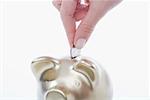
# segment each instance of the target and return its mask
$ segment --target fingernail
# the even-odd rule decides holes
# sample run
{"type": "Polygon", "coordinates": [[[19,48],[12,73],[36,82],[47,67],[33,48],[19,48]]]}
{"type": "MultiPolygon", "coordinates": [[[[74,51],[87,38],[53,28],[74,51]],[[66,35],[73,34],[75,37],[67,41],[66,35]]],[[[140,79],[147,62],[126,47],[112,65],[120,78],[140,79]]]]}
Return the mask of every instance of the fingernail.
{"type": "Polygon", "coordinates": [[[75,45],[75,47],[79,49],[83,48],[86,43],[86,39],[82,38],[80,39],[78,39],[75,45]]]}

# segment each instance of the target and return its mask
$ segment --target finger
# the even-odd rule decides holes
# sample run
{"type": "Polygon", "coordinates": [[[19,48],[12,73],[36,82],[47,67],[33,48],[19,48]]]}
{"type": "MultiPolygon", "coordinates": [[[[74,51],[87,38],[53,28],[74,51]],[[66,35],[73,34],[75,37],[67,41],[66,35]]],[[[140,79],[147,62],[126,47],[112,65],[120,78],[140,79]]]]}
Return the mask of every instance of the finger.
{"type": "Polygon", "coordinates": [[[88,10],[87,14],[81,22],[76,31],[74,42],[76,48],[80,49],[83,48],[91,34],[98,20],[98,16],[96,12],[97,11],[94,11],[92,6],[94,5],[90,5],[89,12],[88,10]]]}
{"type": "Polygon", "coordinates": [[[73,42],[76,29],[76,25],[74,17],[74,13],[76,9],[77,1],[75,0],[62,0],[62,4],[60,10],[61,17],[66,31],[70,46],[73,47],[73,42]]]}
{"type": "MultiPolygon", "coordinates": [[[[114,2],[104,1],[93,0],[93,3],[92,0],[91,0],[89,10],[87,14],[81,22],[76,31],[75,40],[74,38],[74,43],[76,47],[77,48],[79,49],[83,48],[91,34],[94,28],[97,23],[106,13],[111,7],[112,6],[111,4],[115,5],[114,4],[114,2]]],[[[117,0],[113,0],[115,1],[117,0]]]]}
{"type": "Polygon", "coordinates": [[[60,10],[62,0],[53,0],[53,2],[52,2],[56,9],[60,10]]]}

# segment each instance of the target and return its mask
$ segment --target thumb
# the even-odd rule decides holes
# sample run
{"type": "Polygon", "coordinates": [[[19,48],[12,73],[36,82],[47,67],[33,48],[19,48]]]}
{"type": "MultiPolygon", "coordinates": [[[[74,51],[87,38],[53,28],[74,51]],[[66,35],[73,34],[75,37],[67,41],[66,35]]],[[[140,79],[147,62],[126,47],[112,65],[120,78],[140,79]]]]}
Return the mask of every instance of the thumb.
{"type": "Polygon", "coordinates": [[[91,7],[90,6],[88,13],[87,14],[81,22],[78,27],[75,34],[74,43],[75,47],[79,49],[83,48],[90,36],[93,31],[93,30],[95,26],[99,20],[104,14],[102,11],[98,16],[98,12],[97,14],[94,9],[91,7]]]}
{"type": "Polygon", "coordinates": [[[103,1],[93,0],[93,3],[91,0],[90,5],[90,6],[86,16],[84,18],[81,22],[77,29],[75,34],[74,43],[75,47],[79,49],[83,48],[90,36],[95,26],[100,19],[105,15],[108,10],[109,10],[114,6],[120,2],[121,0],[103,1]]]}

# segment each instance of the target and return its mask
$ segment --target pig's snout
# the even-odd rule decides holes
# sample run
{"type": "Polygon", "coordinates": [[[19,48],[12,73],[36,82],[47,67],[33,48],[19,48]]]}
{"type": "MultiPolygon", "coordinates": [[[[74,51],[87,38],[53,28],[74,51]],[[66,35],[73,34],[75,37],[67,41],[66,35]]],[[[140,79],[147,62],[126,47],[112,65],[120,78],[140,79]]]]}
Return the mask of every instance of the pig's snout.
{"type": "Polygon", "coordinates": [[[67,98],[64,92],[58,89],[53,89],[49,91],[48,91],[45,96],[45,100],[67,100],[67,98]]]}

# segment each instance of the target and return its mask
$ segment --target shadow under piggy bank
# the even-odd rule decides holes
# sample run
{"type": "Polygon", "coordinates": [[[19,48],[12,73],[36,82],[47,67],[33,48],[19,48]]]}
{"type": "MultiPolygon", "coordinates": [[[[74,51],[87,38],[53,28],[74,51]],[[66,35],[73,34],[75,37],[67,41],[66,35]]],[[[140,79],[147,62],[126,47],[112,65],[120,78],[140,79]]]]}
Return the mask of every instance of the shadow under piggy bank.
{"type": "Polygon", "coordinates": [[[31,63],[33,73],[37,80],[39,87],[38,86],[39,90],[38,99],[41,100],[111,100],[112,98],[112,91],[108,76],[107,76],[106,72],[102,69],[102,67],[90,59],[86,58],[87,57],[82,57],[78,60],[69,58],[56,59],[49,57],[40,57],[36,59],[31,63]]]}

